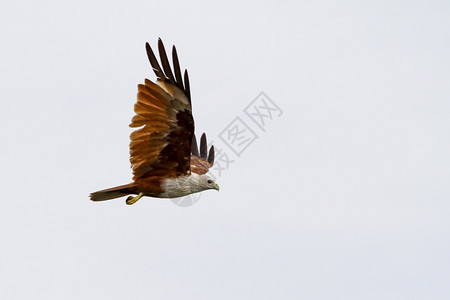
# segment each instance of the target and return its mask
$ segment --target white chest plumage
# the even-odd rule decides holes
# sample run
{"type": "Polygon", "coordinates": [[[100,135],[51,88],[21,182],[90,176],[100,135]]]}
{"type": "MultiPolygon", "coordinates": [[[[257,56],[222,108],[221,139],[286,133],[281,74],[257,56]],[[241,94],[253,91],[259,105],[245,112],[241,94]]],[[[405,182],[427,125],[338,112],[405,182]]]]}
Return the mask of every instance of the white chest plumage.
{"type": "Polygon", "coordinates": [[[202,182],[201,178],[202,176],[195,173],[191,173],[190,175],[182,176],[174,178],[168,178],[163,180],[161,185],[164,191],[159,197],[166,198],[173,198],[180,197],[205,190],[201,183],[202,182]]]}

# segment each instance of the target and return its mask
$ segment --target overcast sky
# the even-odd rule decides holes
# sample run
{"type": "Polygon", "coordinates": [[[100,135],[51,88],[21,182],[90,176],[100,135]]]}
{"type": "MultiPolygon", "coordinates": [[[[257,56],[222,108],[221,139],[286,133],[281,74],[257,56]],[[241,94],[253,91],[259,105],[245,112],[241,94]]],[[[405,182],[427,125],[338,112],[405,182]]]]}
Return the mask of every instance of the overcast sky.
{"type": "Polygon", "coordinates": [[[188,5],[166,1],[51,1],[11,1],[0,6],[1,179],[2,201],[0,212],[0,281],[1,299],[448,299],[450,292],[450,26],[450,5],[448,1],[229,1],[225,4],[190,0],[188,5]],[[90,192],[131,182],[131,172],[128,157],[130,127],[138,84],[146,78],[155,79],[145,54],[145,41],[156,47],[159,36],[168,48],[176,44],[182,68],[189,70],[197,136],[204,131],[220,151],[220,161],[213,172],[222,190],[205,192],[194,198],[171,200],[144,198],[132,206],[125,205],[125,198],[95,204],[87,198],[90,192]]]}

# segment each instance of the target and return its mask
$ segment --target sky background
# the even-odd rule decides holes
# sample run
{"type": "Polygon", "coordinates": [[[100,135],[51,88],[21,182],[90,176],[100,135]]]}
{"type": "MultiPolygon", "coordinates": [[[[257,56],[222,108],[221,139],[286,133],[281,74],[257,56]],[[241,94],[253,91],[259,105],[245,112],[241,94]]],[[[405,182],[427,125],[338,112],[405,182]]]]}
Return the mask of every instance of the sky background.
{"type": "Polygon", "coordinates": [[[450,61],[450,3],[446,1],[234,1],[219,4],[209,1],[190,1],[184,4],[170,1],[77,1],[22,1],[1,3],[0,15],[1,183],[2,191],[0,215],[0,291],[2,299],[448,299],[450,292],[450,61]],[[145,54],[145,41],[156,47],[159,36],[168,48],[176,44],[182,68],[189,70],[197,134],[206,133],[232,162],[216,178],[222,190],[204,192],[195,204],[182,207],[169,200],[145,198],[132,206],[125,205],[125,199],[99,203],[89,201],[89,192],[131,182],[131,172],[128,159],[130,124],[138,85],[146,78],[155,79],[145,54]],[[238,157],[219,136],[237,117],[258,136],[238,157]],[[282,112],[273,115],[262,130],[244,111],[262,91],[282,112]]]}

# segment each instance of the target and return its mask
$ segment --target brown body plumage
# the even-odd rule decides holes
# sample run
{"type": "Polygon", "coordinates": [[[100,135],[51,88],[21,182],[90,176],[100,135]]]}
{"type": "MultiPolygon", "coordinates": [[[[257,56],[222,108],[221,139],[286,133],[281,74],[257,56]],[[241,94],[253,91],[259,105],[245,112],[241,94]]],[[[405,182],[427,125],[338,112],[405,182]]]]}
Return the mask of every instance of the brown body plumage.
{"type": "Polygon", "coordinates": [[[207,150],[206,134],[202,134],[199,151],[194,133],[194,123],[192,111],[189,80],[187,70],[184,74],[184,83],[181,74],[175,45],[172,49],[173,66],[175,75],[173,74],[161,39],[159,39],[158,46],[162,68],[159,64],[149,44],[146,44],[147,54],[152,67],[157,77],[156,84],[146,78],[144,84],[138,84],[137,102],[134,108],[136,114],[132,119],[130,127],[137,128],[130,136],[130,160],[133,171],[133,183],[91,193],[90,198],[94,201],[102,201],[133,194],[139,195],[127,198],[127,204],[132,204],[143,196],[157,197],[164,198],[181,196],[207,189],[219,189],[217,184],[210,178],[205,175],[214,162],[214,147],[211,147],[208,155],[207,150]]]}

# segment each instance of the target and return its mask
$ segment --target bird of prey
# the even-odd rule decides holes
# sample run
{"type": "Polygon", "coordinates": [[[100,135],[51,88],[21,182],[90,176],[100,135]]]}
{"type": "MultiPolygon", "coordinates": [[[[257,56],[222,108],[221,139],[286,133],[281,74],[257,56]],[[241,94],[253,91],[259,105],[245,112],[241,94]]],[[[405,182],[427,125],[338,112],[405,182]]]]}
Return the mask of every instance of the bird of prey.
{"type": "Polygon", "coordinates": [[[194,133],[194,123],[192,111],[189,79],[187,69],[182,77],[176,47],[172,47],[172,66],[171,68],[162,40],[158,39],[158,45],[160,65],[150,45],[146,42],[146,49],[148,58],[157,78],[156,83],[146,79],[144,84],[138,84],[137,102],[134,107],[135,114],[129,127],[137,128],[130,136],[130,160],[133,172],[133,182],[131,183],[91,193],[89,198],[93,201],[102,201],[130,195],[126,200],[126,204],[133,204],[144,196],[163,198],[175,198],[210,189],[219,190],[219,185],[210,177],[205,174],[214,164],[214,147],[211,146],[208,153],[205,133],[201,137],[199,150],[194,133]]]}

